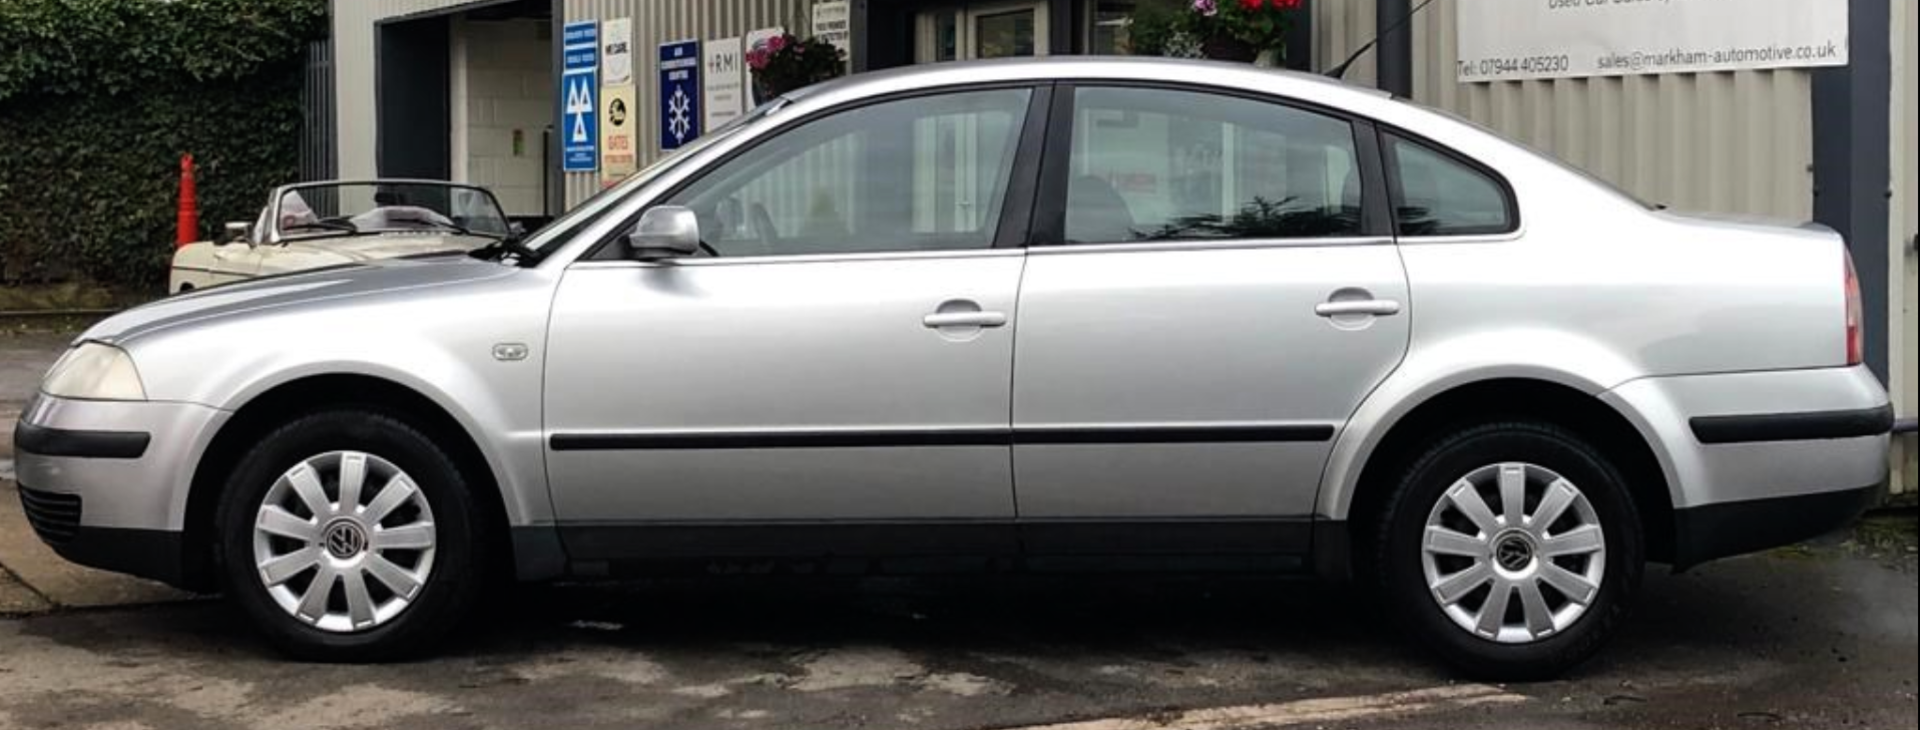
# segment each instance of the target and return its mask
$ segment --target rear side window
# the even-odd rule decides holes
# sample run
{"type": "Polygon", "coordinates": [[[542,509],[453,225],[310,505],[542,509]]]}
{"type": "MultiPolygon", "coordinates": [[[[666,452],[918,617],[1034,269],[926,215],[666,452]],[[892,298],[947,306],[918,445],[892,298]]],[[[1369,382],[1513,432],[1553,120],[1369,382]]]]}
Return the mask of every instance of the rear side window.
{"type": "Polygon", "coordinates": [[[1387,164],[1391,173],[1394,212],[1401,237],[1484,235],[1506,233],[1517,229],[1517,217],[1512,199],[1503,183],[1488,173],[1452,155],[1389,133],[1386,138],[1387,164]]]}
{"type": "Polygon", "coordinates": [[[1066,243],[1091,244],[1222,239],[1282,239],[1351,236],[1360,234],[1362,189],[1353,128],[1347,121],[1284,105],[1226,95],[1156,88],[1082,87],[1075,90],[1073,131],[1063,233],[1066,243]]]}

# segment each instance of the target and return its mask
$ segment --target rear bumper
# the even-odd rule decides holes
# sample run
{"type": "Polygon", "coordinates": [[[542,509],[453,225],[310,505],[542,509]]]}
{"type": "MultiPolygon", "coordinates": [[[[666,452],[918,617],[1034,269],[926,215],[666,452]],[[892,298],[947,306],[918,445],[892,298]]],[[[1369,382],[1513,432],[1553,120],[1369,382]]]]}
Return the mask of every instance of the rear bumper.
{"type": "Polygon", "coordinates": [[[1895,417],[1885,390],[1866,367],[1814,369],[1646,378],[1629,382],[1602,395],[1603,399],[1631,420],[1654,449],[1669,486],[1674,517],[1672,554],[1654,556],[1683,569],[1710,560],[1794,543],[1845,526],[1877,499],[1889,473],[1888,450],[1895,417]]]}
{"type": "Polygon", "coordinates": [[[1856,489],[1738,502],[1722,503],[1678,510],[1675,516],[1676,536],[1672,561],[1675,568],[1681,570],[1713,560],[1791,544],[1826,534],[1849,525],[1879,500],[1883,488],[1877,484],[1856,489]]]}

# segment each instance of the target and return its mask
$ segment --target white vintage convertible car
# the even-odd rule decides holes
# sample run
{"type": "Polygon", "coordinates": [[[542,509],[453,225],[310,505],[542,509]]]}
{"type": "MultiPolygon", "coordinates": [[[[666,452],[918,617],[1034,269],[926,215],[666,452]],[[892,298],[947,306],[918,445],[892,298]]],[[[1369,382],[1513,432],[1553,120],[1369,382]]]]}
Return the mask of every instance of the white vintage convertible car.
{"type": "Polygon", "coordinates": [[[182,246],[173,257],[168,292],[178,293],[256,277],[376,259],[464,252],[506,240],[516,234],[493,194],[484,188],[440,181],[390,180],[312,182],[275,188],[255,223],[228,223],[221,238],[182,246]]]}

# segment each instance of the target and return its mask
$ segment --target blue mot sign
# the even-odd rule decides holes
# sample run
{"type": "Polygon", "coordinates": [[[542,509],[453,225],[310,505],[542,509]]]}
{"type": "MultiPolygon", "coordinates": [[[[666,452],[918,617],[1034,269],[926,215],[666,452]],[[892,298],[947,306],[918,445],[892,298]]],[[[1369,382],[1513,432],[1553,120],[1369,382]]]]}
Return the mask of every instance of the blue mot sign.
{"type": "Polygon", "coordinates": [[[700,110],[702,91],[700,85],[701,56],[697,39],[663,44],[659,45],[660,135],[661,150],[674,150],[700,136],[702,118],[700,110]]]}
{"type": "Polygon", "coordinates": [[[566,23],[563,30],[563,59],[561,93],[561,134],[563,170],[569,172],[589,172],[598,168],[598,98],[599,35],[597,21],[566,23]]]}

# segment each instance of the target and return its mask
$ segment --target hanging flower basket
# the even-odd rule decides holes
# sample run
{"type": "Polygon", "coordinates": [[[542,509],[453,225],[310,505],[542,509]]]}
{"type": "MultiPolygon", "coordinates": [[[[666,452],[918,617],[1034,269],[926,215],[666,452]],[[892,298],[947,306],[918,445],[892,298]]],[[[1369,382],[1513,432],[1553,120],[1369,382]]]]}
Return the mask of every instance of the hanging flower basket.
{"type": "Polygon", "coordinates": [[[791,34],[770,37],[763,46],[758,46],[748,51],[746,61],[752,75],[756,98],[764,101],[806,86],[839,77],[846,72],[845,53],[833,44],[818,38],[801,39],[791,34]]]}
{"type": "Polygon", "coordinates": [[[1136,53],[1244,62],[1260,62],[1264,65],[1276,65],[1285,55],[1287,36],[1302,5],[1302,0],[1184,0],[1182,8],[1168,11],[1145,10],[1135,16],[1130,31],[1136,53]]]}

